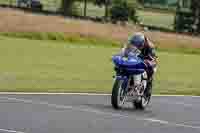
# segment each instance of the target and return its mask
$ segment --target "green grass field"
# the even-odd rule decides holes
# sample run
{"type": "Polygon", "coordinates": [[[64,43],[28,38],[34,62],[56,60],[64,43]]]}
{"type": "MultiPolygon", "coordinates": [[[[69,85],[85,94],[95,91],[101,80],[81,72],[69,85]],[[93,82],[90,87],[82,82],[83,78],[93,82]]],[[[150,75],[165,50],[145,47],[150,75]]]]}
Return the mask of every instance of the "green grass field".
{"type": "Polygon", "coordinates": [[[162,13],[158,12],[144,11],[141,10],[137,11],[140,21],[144,24],[147,25],[155,26],[169,29],[173,29],[174,18],[174,14],[170,13],[162,13]]]}
{"type": "Polygon", "coordinates": [[[1,0],[0,3],[1,4],[16,5],[14,4],[16,4],[16,0],[1,0]]]}
{"type": "MultiPolygon", "coordinates": [[[[101,92],[110,93],[112,88],[113,81],[112,77],[114,73],[111,60],[111,56],[120,49],[115,48],[103,47],[100,46],[90,47],[86,44],[74,44],[51,41],[30,40],[24,39],[17,39],[0,36],[0,58],[1,62],[0,69],[0,91],[46,92],[101,92]]],[[[200,84],[199,79],[200,71],[198,71],[200,64],[199,60],[200,55],[196,54],[189,54],[158,52],[159,60],[159,65],[158,72],[156,75],[154,90],[154,94],[187,94],[200,95],[200,84]]]]}

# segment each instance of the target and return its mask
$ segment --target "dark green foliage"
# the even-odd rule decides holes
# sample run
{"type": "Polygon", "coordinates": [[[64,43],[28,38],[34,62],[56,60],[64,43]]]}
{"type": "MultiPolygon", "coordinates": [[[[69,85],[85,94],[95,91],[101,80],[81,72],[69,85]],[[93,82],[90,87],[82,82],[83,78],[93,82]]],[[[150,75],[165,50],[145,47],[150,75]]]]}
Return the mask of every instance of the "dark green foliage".
{"type": "Polygon", "coordinates": [[[145,0],[137,0],[137,2],[143,5],[145,2],[145,0]]]}
{"type": "Polygon", "coordinates": [[[182,32],[186,31],[189,32],[194,32],[193,26],[192,26],[194,22],[194,17],[192,17],[192,13],[191,12],[177,11],[176,13],[175,20],[174,29],[178,32],[182,32]]]}
{"type": "Polygon", "coordinates": [[[128,16],[127,3],[123,1],[121,1],[117,2],[113,3],[113,4],[110,10],[111,18],[111,20],[115,22],[118,21],[128,21],[128,16]]]}
{"type": "Polygon", "coordinates": [[[111,3],[111,0],[94,0],[94,4],[100,7],[101,7],[107,4],[108,5],[112,4],[111,3]]]}
{"type": "Polygon", "coordinates": [[[191,2],[189,9],[190,8],[189,12],[184,11],[183,8],[184,7],[188,7],[183,4],[188,2],[185,0],[179,0],[179,5],[178,3],[177,8],[178,6],[175,19],[175,27],[174,27],[176,31],[181,32],[185,31],[193,33],[200,33],[200,1],[198,0],[193,0],[189,1],[191,2]]]}
{"type": "Polygon", "coordinates": [[[60,11],[64,16],[68,16],[77,14],[77,8],[76,10],[77,7],[75,5],[76,0],[62,0],[61,4],[60,11]]]}
{"type": "Polygon", "coordinates": [[[195,18],[194,22],[195,20],[194,24],[195,22],[196,28],[196,32],[200,33],[200,1],[198,0],[191,0],[191,9],[193,14],[195,18]]]}
{"type": "Polygon", "coordinates": [[[129,15],[129,19],[134,22],[135,22],[135,23],[139,21],[138,18],[137,14],[136,16],[137,13],[135,9],[134,5],[128,4],[128,7],[129,11],[128,9],[129,15]]]}
{"type": "Polygon", "coordinates": [[[138,19],[136,15],[135,4],[133,3],[129,3],[125,0],[114,0],[111,6],[110,13],[112,22],[116,23],[118,21],[123,21],[121,22],[132,20],[130,21],[137,22],[138,22],[138,19]]]}
{"type": "Polygon", "coordinates": [[[73,4],[73,0],[62,0],[61,5],[60,11],[61,11],[63,15],[67,15],[66,16],[71,14],[71,9],[73,4]]]}

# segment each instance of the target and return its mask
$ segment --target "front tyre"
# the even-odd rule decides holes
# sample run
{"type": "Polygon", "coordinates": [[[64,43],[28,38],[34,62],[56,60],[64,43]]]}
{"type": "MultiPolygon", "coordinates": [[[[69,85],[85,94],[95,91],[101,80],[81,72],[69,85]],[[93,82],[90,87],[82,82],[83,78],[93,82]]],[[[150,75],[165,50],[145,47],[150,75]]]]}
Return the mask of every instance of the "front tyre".
{"type": "Polygon", "coordinates": [[[122,86],[123,82],[123,80],[117,79],[116,79],[113,86],[111,100],[112,105],[114,109],[120,109],[124,103],[125,97],[125,91],[122,86]]]}

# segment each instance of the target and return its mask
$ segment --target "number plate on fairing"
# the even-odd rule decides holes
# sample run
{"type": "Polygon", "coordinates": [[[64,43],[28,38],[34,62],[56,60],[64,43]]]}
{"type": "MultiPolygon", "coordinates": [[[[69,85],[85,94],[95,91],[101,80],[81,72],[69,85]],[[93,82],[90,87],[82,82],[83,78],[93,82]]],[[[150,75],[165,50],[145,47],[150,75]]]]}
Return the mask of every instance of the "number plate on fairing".
{"type": "Polygon", "coordinates": [[[129,59],[126,57],[121,58],[124,60],[122,61],[127,61],[129,59]]]}

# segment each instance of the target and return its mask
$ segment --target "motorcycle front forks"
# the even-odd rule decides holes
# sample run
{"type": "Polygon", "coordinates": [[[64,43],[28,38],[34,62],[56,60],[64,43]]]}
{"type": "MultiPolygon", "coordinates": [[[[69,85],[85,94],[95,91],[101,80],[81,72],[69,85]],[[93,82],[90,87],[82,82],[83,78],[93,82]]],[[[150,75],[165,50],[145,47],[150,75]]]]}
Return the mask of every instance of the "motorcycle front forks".
{"type": "Polygon", "coordinates": [[[130,95],[143,96],[145,89],[146,84],[144,82],[143,84],[142,76],[140,75],[136,75],[138,76],[133,76],[129,78],[128,85],[128,92],[130,95]]]}

